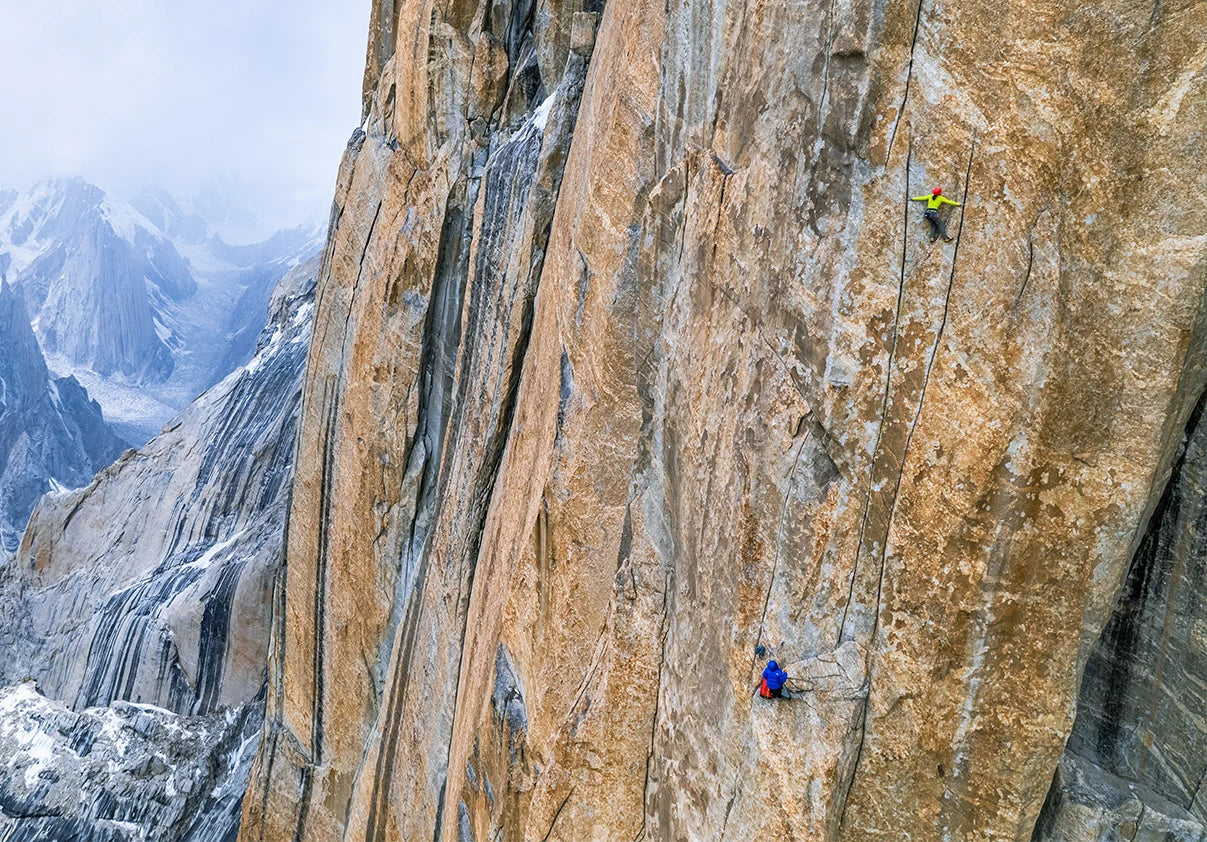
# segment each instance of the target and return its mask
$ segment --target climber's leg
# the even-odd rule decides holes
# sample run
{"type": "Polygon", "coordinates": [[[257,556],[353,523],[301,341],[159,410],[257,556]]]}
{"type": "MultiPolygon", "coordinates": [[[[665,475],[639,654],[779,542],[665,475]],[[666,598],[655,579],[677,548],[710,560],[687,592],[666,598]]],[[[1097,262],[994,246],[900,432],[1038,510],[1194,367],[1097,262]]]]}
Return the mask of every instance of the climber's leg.
{"type": "Polygon", "coordinates": [[[942,230],[942,221],[937,210],[929,209],[924,212],[925,219],[930,223],[930,228],[929,237],[931,242],[935,241],[942,230]]]}

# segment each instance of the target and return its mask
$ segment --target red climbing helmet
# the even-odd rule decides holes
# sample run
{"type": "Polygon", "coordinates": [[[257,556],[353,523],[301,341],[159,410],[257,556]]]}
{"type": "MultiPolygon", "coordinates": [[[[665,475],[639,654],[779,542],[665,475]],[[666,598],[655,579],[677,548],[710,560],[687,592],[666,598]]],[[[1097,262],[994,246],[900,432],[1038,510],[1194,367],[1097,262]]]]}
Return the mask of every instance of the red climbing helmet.
{"type": "Polygon", "coordinates": [[[932,190],[933,195],[938,196],[942,194],[942,189],[943,188],[937,187],[932,190]]]}

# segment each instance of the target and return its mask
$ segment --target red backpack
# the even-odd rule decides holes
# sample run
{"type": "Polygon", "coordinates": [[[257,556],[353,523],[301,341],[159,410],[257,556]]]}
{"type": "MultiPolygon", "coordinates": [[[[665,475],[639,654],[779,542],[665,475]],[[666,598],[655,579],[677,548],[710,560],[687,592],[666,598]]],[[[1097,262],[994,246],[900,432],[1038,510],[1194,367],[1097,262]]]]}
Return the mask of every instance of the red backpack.
{"type": "Polygon", "coordinates": [[[768,687],[765,677],[761,682],[759,693],[763,698],[772,698],[771,692],[768,687]]]}

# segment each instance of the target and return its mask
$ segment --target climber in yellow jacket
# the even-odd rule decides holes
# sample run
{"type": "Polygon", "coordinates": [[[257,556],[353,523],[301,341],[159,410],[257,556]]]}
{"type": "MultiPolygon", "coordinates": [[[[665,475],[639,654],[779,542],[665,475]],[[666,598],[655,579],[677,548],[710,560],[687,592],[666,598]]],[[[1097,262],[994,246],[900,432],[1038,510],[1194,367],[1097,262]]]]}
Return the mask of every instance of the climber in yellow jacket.
{"type": "Polygon", "coordinates": [[[940,235],[949,242],[953,239],[947,235],[945,222],[940,215],[939,210],[944,204],[950,204],[958,207],[960,204],[942,196],[942,188],[936,187],[931,194],[911,198],[911,201],[927,201],[927,207],[923,215],[931,224],[930,239],[932,243],[940,235]]]}

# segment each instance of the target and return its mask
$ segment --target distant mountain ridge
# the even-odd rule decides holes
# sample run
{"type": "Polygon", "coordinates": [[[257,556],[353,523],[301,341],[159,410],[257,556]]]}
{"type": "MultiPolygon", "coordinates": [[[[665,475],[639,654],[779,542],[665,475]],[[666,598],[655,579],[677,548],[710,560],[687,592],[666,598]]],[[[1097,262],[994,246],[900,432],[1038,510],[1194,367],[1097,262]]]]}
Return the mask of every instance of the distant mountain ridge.
{"type": "Polygon", "coordinates": [[[319,251],[326,230],[317,224],[281,231],[261,243],[234,245],[225,242],[201,214],[177,201],[163,188],[147,188],[127,203],[80,178],[44,180],[27,191],[0,191],[0,254],[9,254],[9,280],[20,289],[49,367],[59,375],[74,375],[104,407],[106,415],[122,434],[139,444],[152,436],[190,400],[250,358],[264,321],[268,300],[275,280],[319,251]]]}
{"type": "Polygon", "coordinates": [[[131,200],[130,204],[162,232],[173,240],[199,244],[208,240],[214,233],[207,221],[198,213],[183,210],[172,195],[160,187],[151,187],[142,191],[131,200]]]}
{"type": "Polygon", "coordinates": [[[101,409],[74,377],[52,377],[30,325],[21,293],[3,279],[3,261],[0,261],[0,374],[0,559],[16,550],[30,512],[45,493],[58,488],[71,488],[86,484],[97,471],[114,461],[126,446],[103,421],[101,409]]]}
{"type": "Polygon", "coordinates": [[[0,190],[0,559],[14,551],[34,505],[46,492],[81,487],[130,445],[146,442],[186,404],[252,358],[264,323],[275,282],[319,250],[324,232],[314,225],[279,232],[261,244],[228,245],[199,214],[185,209],[161,188],[148,189],[127,204],[81,178],[47,180],[26,191],[0,190]]]}
{"type": "Polygon", "coordinates": [[[174,367],[170,307],[196,293],[197,285],[186,262],[169,240],[133,209],[108,197],[101,189],[79,178],[42,182],[26,194],[8,194],[0,200],[0,248],[13,256],[12,277],[20,286],[45,354],[62,358],[69,366],[89,369],[102,376],[119,376],[138,382],[162,382],[170,376],[174,367]]]}

